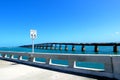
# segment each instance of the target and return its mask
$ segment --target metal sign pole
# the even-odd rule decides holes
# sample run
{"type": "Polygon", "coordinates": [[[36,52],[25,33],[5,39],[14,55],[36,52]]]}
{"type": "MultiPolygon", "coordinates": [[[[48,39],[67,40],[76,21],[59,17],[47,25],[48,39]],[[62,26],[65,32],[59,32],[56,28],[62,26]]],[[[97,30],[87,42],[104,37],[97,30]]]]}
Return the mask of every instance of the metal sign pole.
{"type": "Polygon", "coordinates": [[[34,53],[34,40],[37,36],[37,31],[35,30],[30,30],[30,37],[32,40],[32,53],[34,53]]]}
{"type": "Polygon", "coordinates": [[[32,53],[34,53],[34,39],[32,39],[32,53]]]}

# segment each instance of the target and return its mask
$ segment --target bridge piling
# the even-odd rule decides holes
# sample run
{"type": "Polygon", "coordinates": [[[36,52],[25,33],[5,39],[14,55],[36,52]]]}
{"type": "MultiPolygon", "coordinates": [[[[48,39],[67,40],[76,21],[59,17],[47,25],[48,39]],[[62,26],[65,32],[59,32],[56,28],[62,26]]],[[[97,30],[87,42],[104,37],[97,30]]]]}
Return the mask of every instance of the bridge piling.
{"type": "Polygon", "coordinates": [[[95,45],[94,51],[97,52],[99,51],[98,46],[99,45],[95,45]]]}
{"type": "Polygon", "coordinates": [[[46,46],[44,46],[44,49],[46,49],[46,46]]]}
{"type": "Polygon", "coordinates": [[[118,48],[117,45],[113,45],[113,52],[118,52],[118,48]]]}
{"type": "Polygon", "coordinates": [[[62,47],[60,43],[59,46],[59,50],[62,50],[62,47]]]}
{"type": "Polygon", "coordinates": [[[41,49],[43,49],[42,45],[40,48],[41,49]]]}
{"type": "Polygon", "coordinates": [[[85,45],[82,45],[82,49],[81,49],[83,53],[85,50],[85,45]]]}
{"type": "Polygon", "coordinates": [[[57,50],[57,44],[54,45],[54,50],[57,50]]]}
{"type": "Polygon", "coordinates": [[[72,51],[75,51],[75,45],[72,45],[72,51]]]}
{"type": "Polygon", "coordinates": [[[53,50],[53,44],[51,44],[50,49],[53,50]]]}
{"type": "Polygon", "coordinates": [[[44,49],[44,45],[42,45],[42,49],[44,49]]]}
{"type": "Polygon", "coordinates": [[[39,44],[38,49],[41,49],[41,45],[40,46],[39,44]]]}
{"type": "Polygon", "coordinates": [[[46,49],[45,47],[46,51],[48,48],[48,44],[46,44],[46,49]]]}
{"type": "Polygon", "coordinates": [[[65,45],[65,49],[67,52],[68,48],[68,47],[69,46],[65,45]]]}

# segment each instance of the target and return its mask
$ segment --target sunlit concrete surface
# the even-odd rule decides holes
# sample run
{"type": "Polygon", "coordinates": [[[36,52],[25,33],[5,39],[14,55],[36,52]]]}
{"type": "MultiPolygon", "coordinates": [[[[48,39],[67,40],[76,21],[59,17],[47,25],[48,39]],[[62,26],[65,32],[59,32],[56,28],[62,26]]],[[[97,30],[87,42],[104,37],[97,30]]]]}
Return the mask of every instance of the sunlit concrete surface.
{"type": "Polygon", "coordinates": [[[64,73],[55,71],[39,68],[30,66],[16,63],[12,62],[11,62],[0,60],[0,80],[97,80],[97,79],[85,77],[84,76],[80,76],[64,73]]]}

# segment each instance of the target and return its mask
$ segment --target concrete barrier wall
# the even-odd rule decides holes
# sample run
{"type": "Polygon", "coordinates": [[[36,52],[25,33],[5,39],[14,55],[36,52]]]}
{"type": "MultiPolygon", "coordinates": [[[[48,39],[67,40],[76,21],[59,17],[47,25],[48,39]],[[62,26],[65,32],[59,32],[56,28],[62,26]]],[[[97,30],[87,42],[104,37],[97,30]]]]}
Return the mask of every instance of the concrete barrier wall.
{"type": "Polygon", "coordinates": [[[14,60],[15,60],[27,63],[33,65],[31,64],[39,66],[46,67],[53,69],[63,70],[72,72],[81,73],[93,75],[107,77],[111,78],[120,79],[120,56],[118,55],[108,55],[92,54],[49,54],[51,53],[46,54],[42,54],[38,53],[34,54],[32,53],[16,52],[6,52],[0,51],[1,58],[5,59],[14,60]],[[104,71],[102,71],[91,69],[83,69],[75,67],[76,65],[76,63],[77,61],[82,62],[93,62],[100,63],[104,64],[105,68],[104,71]],[[52,64],[51,61],[52,60],[54,59],[61,60],[67,60],[68,62],[68,66],[66,67],[55,65],[52,64]],[[34,59],[36,58],[45,58],[46,60],[45,64],[35,62],[34,59]],[[27,61],[22,60],[22,56],[26,56],[28,57],[27,61]],[[19,57],[16,59],[14,59],[13,56],[16,55],[19,57]],[[9,55],[9,57],[6,56],[9,55]]]}
{"type": "Polygon", "coordinates": [[[119,79],[120,79],[120,56],[112,56],[113,69],[113,73],[116,78],[119,79]]]}

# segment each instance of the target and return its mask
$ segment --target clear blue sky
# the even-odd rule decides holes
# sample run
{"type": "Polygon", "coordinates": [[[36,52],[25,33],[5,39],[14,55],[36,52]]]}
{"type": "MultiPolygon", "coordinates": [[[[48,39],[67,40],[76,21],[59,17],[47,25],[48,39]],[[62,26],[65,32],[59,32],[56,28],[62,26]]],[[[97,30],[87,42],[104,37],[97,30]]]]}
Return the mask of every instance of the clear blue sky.
{"type": "Polygon", "coordinates": [[[38,32],[38,37],[35,41],[35,43],[54,42],[120,42],[120,0],[0,0],[0,46],[17,46],[25,44],[31,44],[31,40],[29,37],[29,33],[30,29],[36,29],[38,32]]]}

